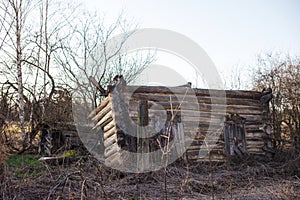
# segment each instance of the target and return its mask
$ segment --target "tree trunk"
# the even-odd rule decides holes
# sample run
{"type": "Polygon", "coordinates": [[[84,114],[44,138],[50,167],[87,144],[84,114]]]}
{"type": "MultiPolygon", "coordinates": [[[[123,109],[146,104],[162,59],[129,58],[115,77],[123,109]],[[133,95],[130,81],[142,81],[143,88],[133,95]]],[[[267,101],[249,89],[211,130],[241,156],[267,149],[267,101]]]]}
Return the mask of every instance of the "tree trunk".
{"type": "Polygon", "coordinates": [[[24,109],[23,90],[22,71],[22,56],[21,39],[22,19],[22,11],[21,4],[22,6],[22,1],[19,2],[19,8],[18,5],[15,5],[15,10],[16,18],[15,16],[16,24],[16,41],[17,45],[16,54],[17,72],[18,92],[19,114],[20,123],[20,127],[22,135],[23,142],[23,146],[25,146],[26,136],[25,132],[24,119],[24,109]]]}

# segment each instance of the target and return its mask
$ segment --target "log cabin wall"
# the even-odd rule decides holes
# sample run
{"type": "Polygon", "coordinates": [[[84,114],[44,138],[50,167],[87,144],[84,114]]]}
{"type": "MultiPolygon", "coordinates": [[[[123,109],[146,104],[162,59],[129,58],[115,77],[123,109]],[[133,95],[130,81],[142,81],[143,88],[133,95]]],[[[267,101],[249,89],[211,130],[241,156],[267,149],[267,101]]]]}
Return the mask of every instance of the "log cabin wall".
{"type": "MultiPolygon", "coordinates": [[[[171,88],[152,86],[122,86],[121,88],[113,89],[97,108],[90,115],[97,127],[103,129],[104,144],[105,150],[104,155],[106,159],[111,162],[122,162],[121,149],[132,152],[139,152],[138,147],[141,142],[136,136],[137,132],[136,126],[141,124],[148,126],[149,130],[156,130],[156,137],[150,137],[146,143],[149,151],[157,150],[157,138],[167,124],[171,122],[175,128],[173,133],[181,135],[174,137],[181,138],[176,141],[180,143],[184,140],[182,145],[188,159],[194,161],[224,161],[229,152],[225,149],[224,131],[232,116],[237,116],[243,119],[243,126],[245,139],[245,143],[241,143],[243,151],[239,153],[246,154],[265,154],[270,144],[269,140],[270,130],[268,111],[268,102],[270,99],[270,92],[267,93],[254,91],[240,91],[229,90],[223,91],[219,90],[197,89],[186,87],[175,87],[171,88]],[[145,115],[141,116],[141,102],[147,110],[145,115]]],[[[176,150],[182,154],[182,150],[176,150]]],[[[233,144],[229,144],[228,148],[233,144]]]]}

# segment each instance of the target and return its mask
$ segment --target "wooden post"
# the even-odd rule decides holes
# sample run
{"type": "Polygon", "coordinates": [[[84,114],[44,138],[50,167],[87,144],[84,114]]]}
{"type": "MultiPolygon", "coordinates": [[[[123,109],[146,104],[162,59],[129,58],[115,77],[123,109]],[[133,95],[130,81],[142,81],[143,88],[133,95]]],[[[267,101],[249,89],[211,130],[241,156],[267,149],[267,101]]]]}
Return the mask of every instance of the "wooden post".
{"type": "Polygon", "coordinates": [[[225,149],[226,154],[227,158],[229,157],[231,153],[230,152],[230,141],[229,137],[230,139],[229,135],[230,131],[229,129],[230,127],[228,123],[225,123],[224,131],[224,135],[225,149]]]}
{"type": "Polygon", "coordinates": [[[140,169],[142,170],[148,167],[149,167],[149,157],[145,155],[148,153],[149,153],[150,148],[149,145],[149,140],[147,137],[146,128],[144,128],[148,125],[149,121],[148,106],[148,101],[146,100],[141,100],[139,103],[138,125],[139,125],[138,129],[137,140],[138,145],[137,146],[138,160],[138,169],[140,169]]]}
{"type": "Polygon", "coordinates": [[[143,126],[147,126],[149,122],[148,106],[148,101],[146,100],[141,100],[139,104],[139,125],[145,127],[143,126]]]}

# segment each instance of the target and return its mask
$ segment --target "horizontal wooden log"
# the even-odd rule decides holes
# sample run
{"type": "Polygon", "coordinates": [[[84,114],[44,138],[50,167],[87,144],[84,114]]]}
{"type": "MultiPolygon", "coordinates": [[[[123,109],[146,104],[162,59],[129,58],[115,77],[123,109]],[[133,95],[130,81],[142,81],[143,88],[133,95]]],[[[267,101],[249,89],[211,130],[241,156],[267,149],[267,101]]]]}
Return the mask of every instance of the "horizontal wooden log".
{"type": "Polygon", "coordinates": [[[209,104],[219,104],[234,105],[239,106],[237,105],[248,106],[260,106],[262,105],[260,101],[255,99],[249,98],[230,98],[226,97],[225,102],[223,98],[213,97],[197,96],[198,103],[209,104]]]}
{"type": "MultiPolygon", "coordinates": [[[[211,118],[199,118],[185,117],[187,118],[183,118],[182,121],[184,127],[192,126],[192,128],[195,128],[203,126],[204,127],[210,127],[208,126],[214,127],[223,128],[224,122],[223,120],[211,118]]],[[[136,125],[137,123],[137,118],[138,117],[134,116],[130,118],[136,125]]],[[[161,123],[164,123],[164,121],[161,121],[161,123]]],[[[152,121],[153,120],[150,120],[150,124],[152,121]]]]}
{"type": "MultiPolygon", "coordinates": [[[[198,133],[206,134],[208,131],[213,132],[223,132],[223,124],[216,124],[210,123],[212,124],[206,123],[200,123],[199,127],[198,124],[194,122],[184,122],[183,124],[185,136],[190,134],[195,135],[196,131],[198,133]],[[210,128],[209,126],[210,124],[210,128]]],[[[265,134],[263,130],[262,129],[258,129],[260,125],[258,124],[257,126],[251,125],[251,127],[245,126],[246,133],[246,137],[248,133],[250,138],[252,134],[257,136],[265,134]]]]}
{"type": "MultiPolygon", "coordinates": [[[[199,124],[194,122],[189,122],[187,121],[183,123],[184,127],[184,130],[191,130],[188,128],[192,127],[190,128],[194,129],[196,124],[197,126],[198,124],[198,130],[201,131],[207,131],[209,127],[211,131],[216,130],[223,129],[224,125],[225,124],[219,124],[209,123],[199,122],[199,124]]],[[[247,122],[246,121],[245,127],[246,131],[253,132],[257,132],[262,131],[262,129],[263,125],[259,122],[251,123],[249,126],[247,122]]]]}
{"type": "MultiPolygon", "coordinates": [[[[215,139],[209,140],[208,137],[201,135],[197,134],[194,138],[187,138],[186,136],[185,141],[188,143],[200,145],[202,145],[202,144],[204,140],[208,142],[208,143],[212,143],[216,142],[219,145],[224,145],[224,143],[223,139],[220,138],[222,137],[215,139]]],[[[246,144],[248,141],[248,144],[253,146],[257,145],[261,146],[263,142],[263,141],[262,137],[247,137],[246,135],[246,144]]]]}
{"type": "Polygon", "coordinates": [[[266,135],[265,134],[264,132],[246,132],[246,139],[257,138],[261,138],[266,135]]]}
{"type": "Polygon", "coordinates": [[[98,122],[97,123],[94,128],[102,127],[104,126],[113,120],[112,115],[112,111],[110,111],[98,122]]]}
{"type": "MultiPolygon", "coordinates": [[[[262,110],[264,106],[260,103],[247,103],[243,104],[235,103],[229,104],[226,102],[220,102],[222,103],[214,102],[207,102],[187,101],[188,100],[182,101],[174,99],[171,102],[169,97],[160,98],[159,96],[154,96],[150,97],[149,95],[149,98],[145,98],[143,99],[148,99],[149,103],[149,108],[161,105],[162,107],[170,109],[171,107],[174,109],[178,108],[190,110],[194,110],[198,107],[203,105],[204,106],[208,105],[212,106],[217,106],[221,107],[221,106],[225,107],[227,104],[227,107],[231,108],[232,107],[254,108],[262,110]]],[[[128,102],[127,103],[130,109],[131,107],[136,108],[136,103],[140,100],[138,99],[136,100],[132,100],[128,102]]],[[[248,102],[248,99],[244,101],[248,102]]]]}
{"type": "Polygon", "coordinates": [[[125,93],[126,92],[131,93],[135,92],[136,93],[153,93],[170,94],[174,93],[178,94],[195,93],[196,95],[207,96],[223,96],[224,94],[229,98],[235,97],[238,98],[243,98],[260,99],[260,98],[262,94],[261,92],[254,91],[234,90],[225,90],[205,89],[191,89],[183,87],[174,87],[154,86],[128,86],[124,88],[125,93]]]}
{"type": "Polygon", "coordinates": [[[95,115],[92,119],[92,121],[97,122],[105,116],[108,112],[112,110],[111,105],[111,103],[108,103],[104,108],[95,115]]]}
{"type": "MultiPolygon", "coordinates": [[[[261,107],[245,106],[234,106],[214,105],[208,105],[200,104],[196,106],[195,105],[187,104],[182,104],[180,108],[176,108],[175,104],[171,109],[171,106],[167,104],[162,104],[161,106],[151,107],[150,110],[154,110],[156,109],[161,110],[165,109],[167,111],[192,111],[209,112],[213,114],[220,115],[232,114],[247,115],[262,115],[262,111],[263,111],[261,107]]],[[[136,105],[129,107],[129,111],[132,112],[132,111],[136,111],[137,109],[136,105]]]]}
{"type": "Polygon", "coordinates": [[[106,97],[100,104],[100,105],[93,110],[89,115],[88,118],[90,119],[92,118],[100,111],[110,102],[110,97],[106,97]]]}
{"type": "MultiPolygon", "coordinates": [[[[203,120],[203,118],[216,120],[216,119],[224,121],[225,119],[224,115],[220,114],[218,114],[206,115],[207,112],[206,111],[204,115],[202,112],[196,111],[181,111],[180,114],[182,120],[192,118],[199,118],[201,121],[201,117],[203,120]]],[[[263,119],[264,118],[260,115],[241,115],[244,117],[248,117],[245,119],[249,122],[256,122],[261,123],[263,119]]],[[[166,112],[164,111],[155,111],[149,110],[150,117],[151,116],[166,116],[166,112]]],[[[138,113],[136,112],[130,112],[131,116],[137,116],[138,113]]],[[[174,112],[175,114],[177,113],[175,112],[174,112]]]]}
{"type": "Polygon", "coordinates": [[[116,153],[121,151],[121,149],[118,145],[117,143],[113,143],[113,144],[105,148],[104,153],[105,158],[107,158],[116,153]]]}
{"type": "Polygon", "coordinates": [[[117,132],[117,129],[115,128],[113,128],[109,130],[105,132],[104,132],[103,136],[104,140],[105,140],[115,134],[116,136],[117,132]]]}
{"type": "Polygon", "coordinates": [[[115,127],[116,125],[114,120],[113,120],[107,124],[103,127],[103,131],[106,132],[111,129],[115,127]]]}
{"type": "MultiPolygon", "coordinates": [[[[208,129],[208,127],[201,127],[201,126],[197,128],[196,126],[193,126],[193,124],[189,123],[190,126],[185,126],[188,124],[183,123],[184,127],[184,133],[189,134],[187,133],[191,133],[194,134],[195,132],[200,133],[206,135],[207,132],[219,132],[223,133],[223,128],[225,127],[221,124],[218,126],[213,126],[208,129]],[[192,126],[194,127],[191,127],[192,126]]],[[[249,137],[251,137],[251,135],[255,135],[258,136],[263,135],[266,133],[262,130],[253,129],[249,129],[245,128],[246,132],[246,137],[249,133],[249,137]]]]}
{"type": "MultiPolygon", "coordinates": [[[[207,133],[203,134],[197,133],[199,134],[185,134],[185,141],[188,143],[203,145],[202,144],[204,140],[204,139],[208,142],[217,142],[215,143],[224,145],[224,142],[221,136],[224,133],[220,133],[220,137],[218,138],[212,139],[214,140],[209,140],[209,137],[207,133]],[[195,137],[192,137],[193,136],[195,137]]],[[[262,145],[264,141],[263,140],[263,135],[260,135],[263,133],[256,133],[252,135],[246,135],[246,143],[247,143],[252,146],[258,145],[260,146],[262,145]]]]}
{"type": "Polygon", "coordinates": [[[191,146],[187,147],[187,152],[194,151],[198,151],[199,153],[199,150],[212,151],[221,151],[223,152],[224,150],[224,146],[222,145],[198,145],[194,146],[191,146]]]}
{"type": "Polygon", "coordinates": [[[117,134],[112,134],[111,136],[104,139],[104,146],[105,148],[108,147],[114,143],[117,143],[118,141],[118,139],[117,134]]]}
{"type": "Polygon", "coordinates": [[[245,128],[246,132],[254,132],[252,133],[259,132],[264,132],[263,128],[261,127],[263,127],[261,123],[259,123],[255,125],[245,125],[245,128]]]}
{"type": "Polygon", "coordinates": [[[262,148],[264,145],[264,141],[257,141],[247,140],[246,143],[247,148],[253,147],[257,147],[262,148]]]}
{"type": "Polygon", "coordinates": [[[228,105],[255,106],[262,106],[262,102],[258,99],[246,98],[236,98],[205,96],[195,96],[195,94],[181,95],[176,94],[168,95],[148,93],[147,94],[143,93],[136,93],[132,94],[128,93],[126,95],[125,93],[125,98],[126,102],[129,102],[129,104],[134,104],[137,102],[141,100],[148,100],[149,102],[150,106],[152,102],[162,102],[169,103],[173,102],[174,104],[179,103],[189,103],[208,104],[215,104],[228,105]]]}

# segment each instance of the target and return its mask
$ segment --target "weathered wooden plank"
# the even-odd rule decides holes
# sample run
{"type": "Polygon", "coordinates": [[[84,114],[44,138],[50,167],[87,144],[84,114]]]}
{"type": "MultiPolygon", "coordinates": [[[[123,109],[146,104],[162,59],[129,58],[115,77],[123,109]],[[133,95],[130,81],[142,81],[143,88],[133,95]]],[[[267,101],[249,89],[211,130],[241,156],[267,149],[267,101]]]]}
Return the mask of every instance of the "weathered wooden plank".
{"type": "MultiPolygon", "coordinates": [[[[189,125],[193,128],[202,127],[204,130],[210,126],[212,128],[222,128],[223,126],[223,120],[214,118],[208,118],[198,117],[200,118],[194,117],[182,117],[182,122],[184,126],[184,127],[188,127],[189,125]]],[[[137,117],[135,116],[131,116],[131,119],[135,122],[137,122],[137,117]]],[[[257,124],[260,125],[260,124],[257,120],[257,124]]],[[[149,121],[152,122],[152,120],[149,121]]],[[[162,119],[165,120],[167,119],[162,119]]],[[[185,128],[184,130],[186,130],[185,128]]],[[[189,130],[188,128],[187,130],[189,130]]]]}
{"type": "Polygon", "coordinates": [[[179,103],[184,102],[184,103],[215,104],[237,105],[252,106],[262,105],[261,101],[259,99],[245,98],[230,98],[226,97],[226,98],[210,96],[195,96],[195,94],[180,95],[176,94],[165,94],[141,93],[133,93],[135,94],[126,93],[125,96],[126,101],[130,101],[128,102],[133,103],[140,101],[138,100],[147,100],[157,102],[164,102],[171,103],[169,102],[179,103]]]}
{"type": "Polygon", "coordinates": [[[105,132],[104,132],[103,136],[104,140],[105,140],[111,136],[115,134],[117,134],[117,129],[115,128],[113,128],[109,130],[105,132]]]}
{"type": "MultiPolygon", "coordinates": [[[[188,123],[183,123],[184,125],[184,131],[187,132],[195,132],[205,133],[207,132],[209,127],[207,126],[210,124],[206,124],[206,126],[203,124],[202,124],[198,127],[194,126],[196,125],[190,122],[186,122],[188,123]]],[[[261,129],[251,128],[245,127],[246,135],[249,134],[250,137],[251,133],[253,135],[260,135],[266,133],[261,129]]],[[[211,126],[209,130],[212,132],[222,132],[223,128],[223,124],[211,124],[211,126]]]]}
{"type": "Polygon", "coordinates": [[[252,132],[246,131],[246,138],[247,140],[253,138],[255,139],[260,138],[264,138],[262,137],[266,134],[263,132],[252,132]]]}
{"type": "Polygon", "coordinates": [[[106,138],[105,140],[104,138],[104,146],[105,148],[113,144],[113,143],[117,143],[118,141],[118,139],[117,134],[112,134],[111,136],[106,138]]]}
{"type": "Polygon", "coordinates": [[[117,143],[113,143],[113,144],[105,148],[104,153],[105,158],[107,158],[116,153],[121,151],[121,149],[118,145],[117,143]]]}
{"type": "Polygon", "coordinates": [[[263,140],[259,141],[247,140],[246,143],[247,148],[254,147],[258,148],[262,148],[264,145],[264,141],[263,140]]]}
{"type": "Polygon", "coordinates": [[[232,98],[226,97],[225,102],[223,98],[213,97],[197,96],[198,103],[211,104],[220,104],[233,105],[237,105],[254,106],[261,105],[261,103],[258,99],[246,98],[232,98]]]}
{"type": "MultiPolygon", "coordinates": [[[[185,94],[190,92],[191,93],[195,93],[195,89],[188,88],[182,87],[173,87],[155,86],[127,86],[124,91],[128,93],[143,93],[162,94],[185,94]]],[[[202,94],[206,93],[206,90],[203,90],[202,94]]],[[[209,95],[208,89],[206,94],[204,95],[209,95]]],[[[199,90],[198,94],[200,92],[199,90]]]]}
{"type": "Polygon", "coordinates": [[[193,88],[193,89],[182,87],[174,87],[154,86],[129,86],[125,87],[125,92],[131,93],[135,92],[136,93],[151,93],[172,94],[172,93],[179,94],[184,94],[188,92],[203,96],[223,96],[225,92],[226,97],[247,98],[255,99],[259,99],[260,98],[262,93],[260,92],[255,91],[235,90],[225,90],[205,89],[199,89],[193,88]]]}
{"type": "Polygon", "coordinates": [[[103,131],[106,132],[111,129],[115,127],[116,125],[114,120],[113,120],[107,124],[103,127],[103,131]]]}
{"type": "MultiPolygon", "coordinates": [[[[158,99],[155,103],[152,98],[152,103],[150,102],[149,108],[152,109],[160,109],[164,108],[165,109],[171,109],[171,108],[179,110],[202,110],[199,108],[204,108],[207,110],[211,111],[212,108],[221,110],[225,110],[225,108],[233,110],[235,109],[238,110],[244,109],[251,110],[260,110],[260,114],[262,114],[263,106],[260,104],[224,104],[210,103],[196,102],[190,101],[192,102],[186,101],[175,101],[175,100],[171,102],[169,100],[163,101],[158,101],[158,99]]],[[[136,101],[131,101],[133,102],[129,102],[129,109],[132,110],[136,110],[137,104],[136,106],[136,101]]]]}
{"type": "Polygon", "coordinates": [[[218,151],[222,151],[223,153],[224,149],[224,145],[193,145],[195,146],[191,146],[187,147],[187,152],[196,151],[203,150],[218,151]]]}
{"type": "Polygon", "coordinates": [[[99,123],[98,121],[94,128],[102,127],[104,126],[113,120],[112,115],[112,111],[110,111],[101,119],[100,119],[99,123]]]}
{"type": "MultiPolygon", "coordinates": [[[[160,106],[152,107],[148,110],[161,110],[172,111],[170,110],[177,111],[175,110],[181,111],[179,110],[186,111],[198,111],[203,112],[205,113],[210,112],[213,114],[230,114],[249,115],[262,115],[262,107],[258,106],[236,106],[216,105],[201,104],[194,106],[196,105],[188,104],[182,104],[180,108],[176,106],[180,104],[172,104],[172,107],[170,104],[166,103],[159,103],[160,106]]],[[[132,111],[137,109],[136,105],[130,105],[129,110],[132,111]]]]}
{"type": "Polygon", "coordinates": [[[110,101],[110,97],[106,97],[100,104],[100,105],[91,112],[88,117],[90,119],[93,117],[107,105],[110,101]]]}
{"type": "MultiPolygon", "coordinates": [[[[176,114],[178,114],[182,117],[192,117],[211,118],[224,119],[224,113],[221,114],[219,113],[206,112],[189,110],[179,110],[181,111],[176,114]]],[[[263,116],[259,114],[249,115],[251,114],[247,114],[245,115],[239,115],[242,117],[246,118],[246,120],[248,123],[249,124],[251,122],[255,122],[262,123],[263,117],[263,116]]],[[[163,116],[167,114],[167,112],[165,111],[171,111],[168,109],[169,110],[155,110],[149,109],[149,115],[152,116],[163,116]]],[[[130,114],[130,116],[137,116],[137,112],[133,111],[131,111],[130,114]]],[[[175,113],[176,113],[176,111],[172,111],[175,113]]],[[[150,119],[151,121],[151,116],[150,119]]]]}
{"type": "Polygon", "coordinates": [[[92,121],[97,122],[102,118],[110,111],[112,110],[111,105],[111,103],[108,103],[104,108],[95,115],[92,119],[92,121]]]}
{"type": "MultiPolygon", "coordinates": [[[[184,131],[186,132],[193,131],[204,132],[208,131],[208,129],[212,131],[222,131],[223,127],[223,124],[217,123],[205,123],[200,121],[199,123],[184,121],[183,126],[184,124],[184,131]]],[[[246,123],[245,128],[246,132],[254,132],[252,133],[260,132],[264,132],[263,129],[263,124],[260,122],[251,123],[249,126],[246,120],[246,123]]]]}

